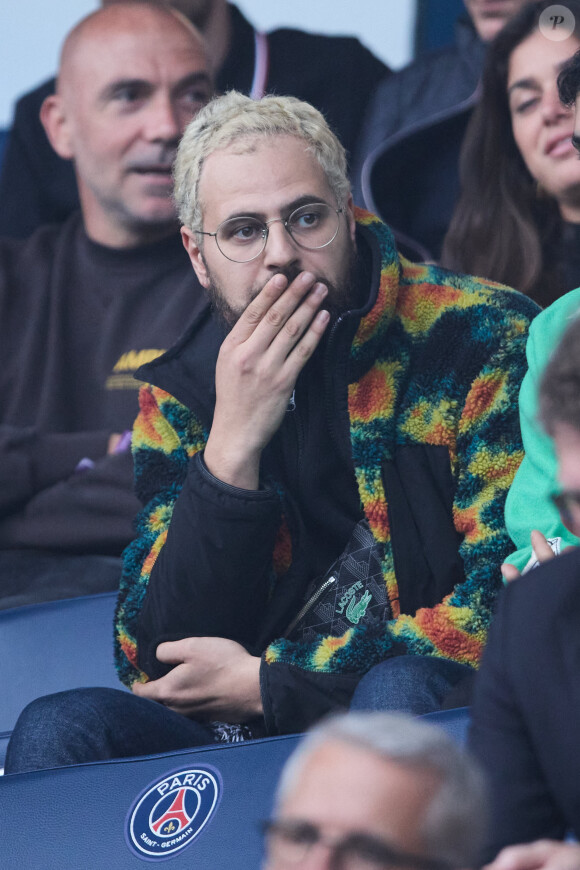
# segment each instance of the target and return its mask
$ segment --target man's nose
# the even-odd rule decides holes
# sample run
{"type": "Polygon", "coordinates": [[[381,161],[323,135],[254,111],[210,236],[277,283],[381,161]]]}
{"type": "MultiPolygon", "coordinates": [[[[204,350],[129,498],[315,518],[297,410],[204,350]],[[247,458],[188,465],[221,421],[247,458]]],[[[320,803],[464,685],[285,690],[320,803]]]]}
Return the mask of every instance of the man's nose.
{"type": "Polygon", "coordinates": [[[300,870],[336,870],[337,864],[334,848],[324,843],[318,842],[310,847],[310,848],[300,864],[300,870]]]}
{"type": "Polygon", "coordinates": [[[169,96],[165,96],[159,95],[157,99],[153,101],[149,107],[145,127],[145,136],[150,141],[177,142],[182,134],[180,115],[169,96]]]}
{"type": "Polygon", "coordinates": [[[268,235],[265,248],[264,257],[264,263],[267,268],[273,269],[286,266],[296,261],[299,256],[300,248],[289,233],[281,220],[276,220],[268,223],[268,235]]]}

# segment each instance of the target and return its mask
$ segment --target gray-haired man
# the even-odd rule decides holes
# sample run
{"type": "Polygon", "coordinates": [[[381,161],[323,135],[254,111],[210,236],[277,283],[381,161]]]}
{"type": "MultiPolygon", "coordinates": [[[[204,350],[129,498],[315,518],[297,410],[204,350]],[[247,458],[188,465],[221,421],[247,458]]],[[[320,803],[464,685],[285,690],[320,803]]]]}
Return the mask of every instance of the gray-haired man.
{"type": "Polygon", "coordinates": [[[273,819],[265,824],[267,851],[264,870],[283,870],[297,866],[303,870],[364,870],[381,870],[404,867],[414,870],[437,870],[474,866],[486,821],[486,795],[481,773],[472,760],[438,728],[400,714],[353,713],[326,720],[310,732],[285,766],[278,788],[273,819]]]}

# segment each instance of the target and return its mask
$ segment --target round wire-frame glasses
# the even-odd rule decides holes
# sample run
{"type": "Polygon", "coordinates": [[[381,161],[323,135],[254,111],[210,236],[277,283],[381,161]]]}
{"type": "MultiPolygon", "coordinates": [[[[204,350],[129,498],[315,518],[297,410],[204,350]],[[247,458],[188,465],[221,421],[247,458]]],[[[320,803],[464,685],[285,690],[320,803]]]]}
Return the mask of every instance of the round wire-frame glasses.
{"type": "Polygon", "coordinates": [[[266,247],[270,227],[273,223],[280,222],[292,238],[299,246],[309,250],[318,250],[331,244],[337,236],[339,228],[339,215],[345,210],[320,202],[314,202],[298,207],[286,218],[275,218],[265,222],[253,216],[238,216],[227,219],[220,224],[215,232],[195,231],[200,234],[214,237],[218,248],[224,257],[233,262],[242,263],[249,262],[259,257],[266,247]]]}
{"type": "Polygon", "coordinates": [[[289,819],[272,819],[262,822],[260,826],[268,844],[270,856],[277,868],[300,868],[310,852],[319,843],[332,851],[331,864],[334,870],[406,870],[456,870],[450,862],[404,852],[383,840],[363,832],[350,834],[343,838],[325,837],[317,826],[304,821],[289,819]]]}

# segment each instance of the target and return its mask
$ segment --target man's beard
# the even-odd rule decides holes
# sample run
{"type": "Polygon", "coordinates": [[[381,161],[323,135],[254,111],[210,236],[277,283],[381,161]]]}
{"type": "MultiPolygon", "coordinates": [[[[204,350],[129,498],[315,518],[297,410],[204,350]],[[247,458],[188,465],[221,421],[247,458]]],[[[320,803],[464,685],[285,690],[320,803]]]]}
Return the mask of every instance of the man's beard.
{"type": "MultiPolygon", "coordinates": [[[[352,306],[356,298],[355,282],[356,268],[356,249],[354,245],[349,250],[348,258],[344,272],[344,278],[335,284],[322,276],[316,275],[316,282],[322,283],[328,288],[328,292],[320,308],[329,311],[331,324],[343,313],[352,306]]],[[[206,265],[206,269],[209,279],[209,283],[206,289],[210,302],[215,313],[229,331],[239,319],[245,309],[261,292],[265,284],[251,289],[247,302],[244,306],[237,308],[230,305],[222,288],[206,265]]],[[[287,279],[289,284],[304,270],[297,267],[292,266],[272,274],[268,280],[276,274],[283,274],[287,279]]]]}

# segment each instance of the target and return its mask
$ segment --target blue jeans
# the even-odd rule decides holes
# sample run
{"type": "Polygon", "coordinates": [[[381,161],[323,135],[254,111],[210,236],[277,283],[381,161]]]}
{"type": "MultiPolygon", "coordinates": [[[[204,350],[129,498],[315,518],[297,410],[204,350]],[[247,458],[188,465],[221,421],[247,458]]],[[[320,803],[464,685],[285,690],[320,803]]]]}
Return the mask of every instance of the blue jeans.
{"type": "Polygon", "coordinates": [[[8,746],[5,767],[5,773],[15,773],[93,761],[177,750],[215,742],[214,734],[203,725],[154,702],[117,689],[103,688],[86,688],[70,690],[42,697],[30,703],[20,715],[8,746]]]}
{"type": "MultiPolygon", "coordinates": [[[[358,710],[399,711],[419,715],[440,710],[447,696],[462,682],[468,685],[475,672],[472,668],[447,660],[430,656],[416,656],[406,655],[385,660],[372,668],[359,682],[353,696],[350,709],[358,710]]],[[[455,705],[462,706],[468,704],[466,700],[455,705]]]]}

